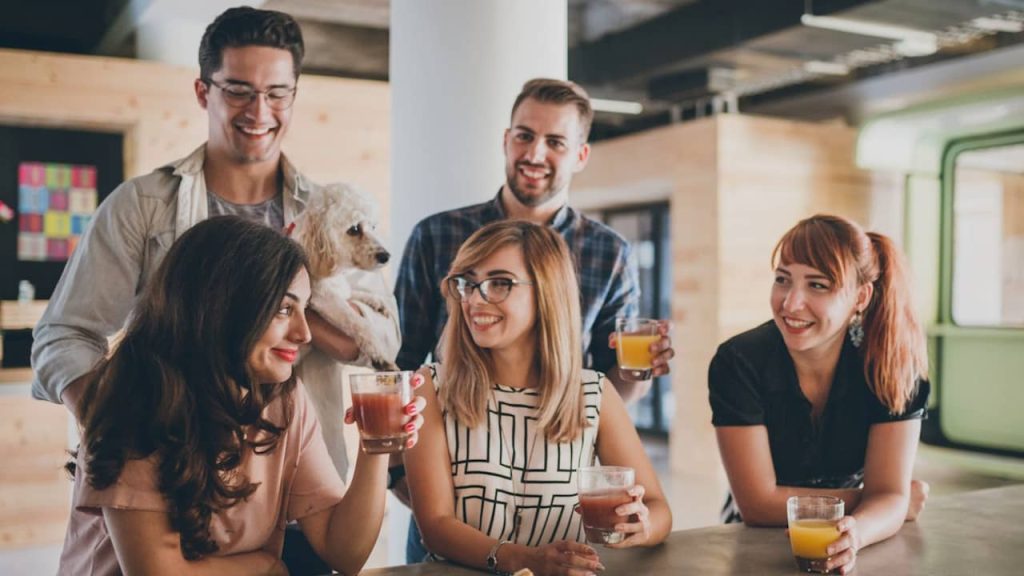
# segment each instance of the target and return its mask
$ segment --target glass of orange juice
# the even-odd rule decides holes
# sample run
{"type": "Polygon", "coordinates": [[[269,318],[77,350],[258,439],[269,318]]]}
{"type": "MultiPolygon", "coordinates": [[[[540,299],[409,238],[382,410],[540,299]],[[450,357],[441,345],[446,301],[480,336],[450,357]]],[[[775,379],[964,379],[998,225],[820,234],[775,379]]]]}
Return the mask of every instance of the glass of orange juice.
{"type": "Polygon", "coordinates": [[[652,363],[654,356],[650,349],[651,345],[660,340],[659,326],[660,322],[654,319],[642,318],[630,318],[618,317],[616,321],[617,345],[617,358],[620,372],[625,378],[635,381],[649,380],[652,376],[652,363]]]}
{"type": "Polygon", "coordinates": [[[787,501],[787,513],[789,533],[792,550],[800,570],[806,572],[827,573],[826,566],[829,559],[827,548],[841,536],[837,526],[838,522],[844,517],[844,501],[838,498],[829,496],[792,496],[787,501]]]}

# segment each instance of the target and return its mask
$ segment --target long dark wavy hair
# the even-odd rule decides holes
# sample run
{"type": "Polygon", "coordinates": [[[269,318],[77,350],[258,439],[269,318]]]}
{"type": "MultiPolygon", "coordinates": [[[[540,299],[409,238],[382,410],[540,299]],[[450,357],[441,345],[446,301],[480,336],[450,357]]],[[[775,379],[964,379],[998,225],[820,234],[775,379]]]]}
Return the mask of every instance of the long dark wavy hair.
{"type": "Polygon", "coordinates": [[[257,382],[247,365],[249,353],[270,324],[295,276],[307,263],[301,247],[272,229],[232,216],[210,218],[192,227],[173,246],[142,295],[124,337],[114,353],[91,373],[82,399],[83,444],[88,483],[97,489],[109,488],[119,477],[127,460],[155,457],[159,489],[167,503],[171,528],[180,533],[182,555],[191,561],[218,550],[210,535],[211,514],[230,507],[255,492],[257,485],[235,472],[246,449],[262,454],[272,451],[291,420],[291,393],[297,385],[293,374],[286,382],[257,382]],[[271,422],[263,410],[278,397],[284,402],[283,422],[271,422]]]}

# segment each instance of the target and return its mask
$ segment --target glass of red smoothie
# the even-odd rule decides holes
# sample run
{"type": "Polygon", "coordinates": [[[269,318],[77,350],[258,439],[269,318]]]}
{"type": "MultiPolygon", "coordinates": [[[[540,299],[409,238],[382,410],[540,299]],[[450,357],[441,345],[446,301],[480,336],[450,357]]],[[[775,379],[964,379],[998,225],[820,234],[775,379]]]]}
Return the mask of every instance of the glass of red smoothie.
{"type": "Polygon", "coordinates": [[[390,372],[363,373],[350,375],[351,392],[353,413],[360,432],[362,451],[371,454],[390,453],[403,451],[409,434],[404,429],[406,418],[403,408],[412,401],[411,370],[390,372]]]}

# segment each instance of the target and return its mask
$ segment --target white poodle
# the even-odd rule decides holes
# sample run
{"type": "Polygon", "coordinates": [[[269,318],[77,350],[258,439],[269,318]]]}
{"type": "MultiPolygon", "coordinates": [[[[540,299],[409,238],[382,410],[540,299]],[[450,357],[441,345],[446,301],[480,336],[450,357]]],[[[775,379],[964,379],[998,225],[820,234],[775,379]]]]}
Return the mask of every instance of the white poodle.
{"type": "MultiPolygon", "coordinates": [[[[395,370],[394,357],[398,349],[397,332],[393,343],[386,330],[374,330],[367,319],[353,308],[352,301],[370,308],[386,318],[397,318],[391,294],[354,288],[347,277],[379,269],[389,261],[390,255],[374,232],[377,223],[375,206],[356,190],[344,184],[332,184],[324,187],[320,194],[312,195],[304,210],[289,229],[290,236],[304,248],[308,257],[312,288],[310,307],[330,323],[354,339],[360,350],[360,356],[356,363],[371,366],[379,370],[395,370]]],[[[296,369],[303,381],[316,408],[327,445],[336,466],[343,474],[347,466],[342,430],[344,406],[343,388],[344,366],[319,350],[309,346],[304,352],[296,369]]]]}

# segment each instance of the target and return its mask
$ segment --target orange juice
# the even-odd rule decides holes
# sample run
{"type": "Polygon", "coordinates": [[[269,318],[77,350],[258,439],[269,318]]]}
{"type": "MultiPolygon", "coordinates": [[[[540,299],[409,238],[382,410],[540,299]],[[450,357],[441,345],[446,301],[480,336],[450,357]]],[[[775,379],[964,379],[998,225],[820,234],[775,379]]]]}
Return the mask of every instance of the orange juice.
{"type": "Polygon", "coordinates": [[[650,350],[651,345],[659,341],[661,335],[635,334],[621,334],[619,338],[618,347],[618,358],[620,367],[630,369],[650,369],[652,365],[653,356],[650,350]]]}
{"type": "Polygon", "coordinates": [[[840,534],[836,526],[838,521],[826,520],[798,520],[789,524],[789,532],[793,554],[799,559],[828,559],[827,547],[838,539],[840,534]]]}

